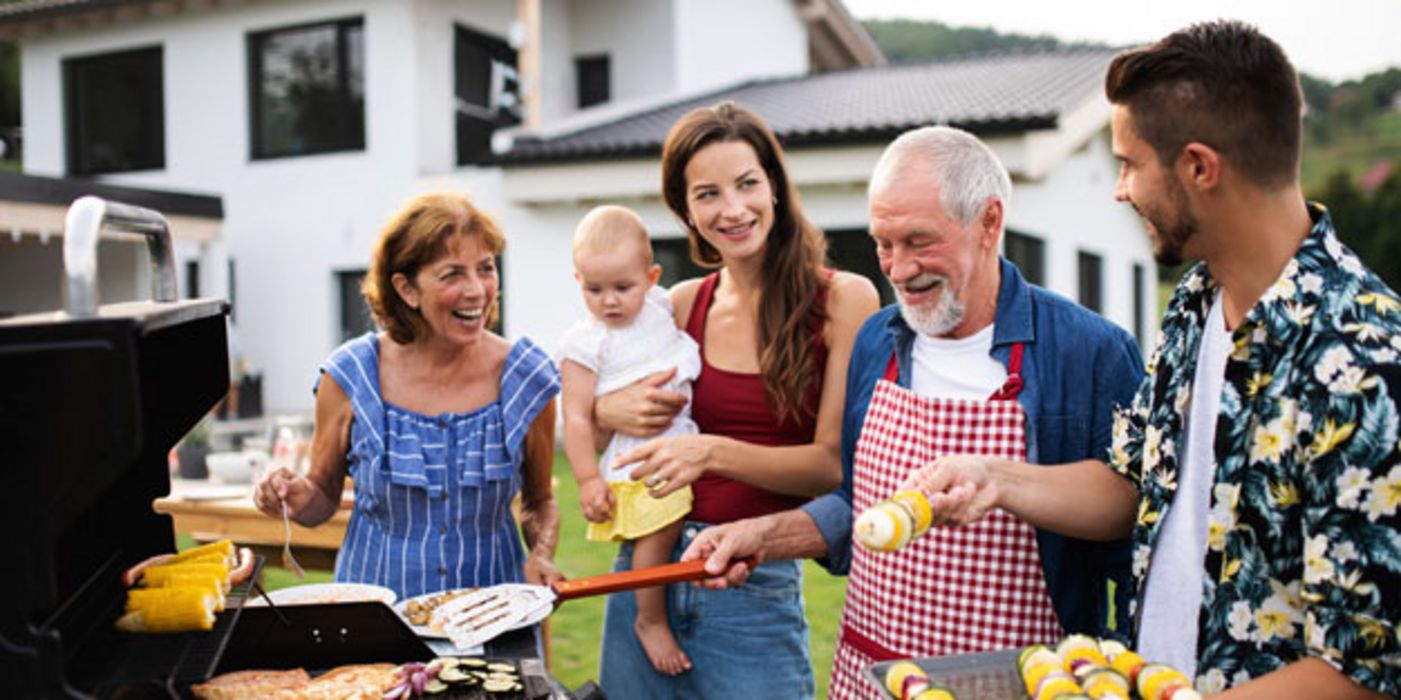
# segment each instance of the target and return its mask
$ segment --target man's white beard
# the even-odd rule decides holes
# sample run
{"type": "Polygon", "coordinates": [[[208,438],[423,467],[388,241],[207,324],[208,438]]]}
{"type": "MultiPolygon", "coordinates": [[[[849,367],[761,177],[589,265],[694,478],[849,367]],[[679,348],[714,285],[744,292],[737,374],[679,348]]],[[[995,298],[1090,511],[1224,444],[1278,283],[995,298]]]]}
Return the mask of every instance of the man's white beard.
{"type": "Polygon", "coordinates": [[[937,281],[941,289],[937,301],[933,304],[913,305],[906,303],[901,289],[896,286],[895,290],[902,317],[913,330],[932,337],[942,336],[953,330],[962,320],[966,312],[966,307],[956,296],[948,284],[948,279],[940,275],[931,275],[930,278],[920,277],[915,282],[926,282],[931,278],[937,281]]]}

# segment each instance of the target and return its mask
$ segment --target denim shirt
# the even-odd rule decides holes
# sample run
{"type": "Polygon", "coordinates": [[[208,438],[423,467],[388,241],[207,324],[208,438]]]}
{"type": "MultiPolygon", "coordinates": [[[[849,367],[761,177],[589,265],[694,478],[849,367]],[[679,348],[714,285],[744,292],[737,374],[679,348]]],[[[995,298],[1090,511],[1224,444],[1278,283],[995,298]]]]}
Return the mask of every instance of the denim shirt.
{"type": "MultiPolygon", "coordinates": [[[[1027,283],[1013,264],[1003,258],[991,356],[1006,366],[1014,343],[1024,344],[1022,375],[1026,382],[1017,399],[1027,416],[1027,456],[1030,463],[1051,465],[1090,459],[1107,460],[1116,405],[1128,405],[1143,378],[1143,362],[1136,343],[1123,329],[1061,296],[1027,283]]],[[[892,352],[896,354],[900,387],[911,387],[912,353],[916,333],[905,323],[896,304],[874,313],[858,332],[849,365],[842,428],[843,484],[839,489],[804,506],[828,544],[828,557],[818,562],[836,575],[848,572],[851,560],[853,461],[856,445],[876,382],[882,378],[892,352]]],[[[1037,538],[1048,590],[1060,622],[1068,632],[1103,634],[1108,604],[1105,581],[1109,578],[1119,581],[1116,630],[1126,630],[1129,554],[1128,543],[1090,543],[1037,529],[1037,538]]]]}

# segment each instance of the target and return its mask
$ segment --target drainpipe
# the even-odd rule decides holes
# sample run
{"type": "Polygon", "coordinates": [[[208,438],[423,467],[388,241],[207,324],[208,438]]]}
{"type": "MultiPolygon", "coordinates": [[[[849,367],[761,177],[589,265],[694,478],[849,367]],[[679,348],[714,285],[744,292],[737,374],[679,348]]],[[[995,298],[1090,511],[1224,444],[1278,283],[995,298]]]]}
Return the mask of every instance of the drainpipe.
{"type": "Polygon", "coordinates": [[[521,43],[517,48],[518,72],[522,88],[523,130],[536,131],[540,125],[542,79],[541,70],[542,57],[541,36],[541,0],[517,0],[517,20],[521,30],[519,35],[521,43]]]}

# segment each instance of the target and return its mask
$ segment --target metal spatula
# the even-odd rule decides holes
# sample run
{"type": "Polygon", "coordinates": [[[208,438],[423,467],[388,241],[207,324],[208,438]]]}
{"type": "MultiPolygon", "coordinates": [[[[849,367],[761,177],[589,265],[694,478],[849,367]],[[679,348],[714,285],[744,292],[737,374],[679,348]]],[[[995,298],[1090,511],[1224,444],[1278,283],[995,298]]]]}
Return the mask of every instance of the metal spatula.
{"type": "MultiPolygon", "coordinates": [[[[508,630],[518,627],[522,622],[542,619],[562,601],[571,599],[707,578],[704,559],[675,563],[558,582],[549,586],[522,584],[503,584],[482,588],[454,599],[434,612],[434,621],[458,648],[468,648],[482,644],[508,630]]],[[[752,570],[756,564],[753,558],[743,560],[752,570]]]]}

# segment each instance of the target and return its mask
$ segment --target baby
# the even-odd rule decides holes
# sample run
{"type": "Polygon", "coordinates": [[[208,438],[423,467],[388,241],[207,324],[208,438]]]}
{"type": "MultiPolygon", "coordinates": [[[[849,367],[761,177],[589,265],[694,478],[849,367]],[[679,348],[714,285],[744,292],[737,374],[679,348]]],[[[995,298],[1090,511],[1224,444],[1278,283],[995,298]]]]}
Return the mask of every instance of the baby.
{"type": "MultiPolygon", "coordinates": [[[[668,563],[693,497],[688,486],[659,499],[650,496],[646,485],[628,478],[634,464],[617,464],[615,456],[650,439],[615,434],[600,459],[595,452],[594,398],[626,386],[650,374],[676,367],[676,374],[666,388],[690,395],[690,383],[699,375],[701,367],[697,343],[676,326],[667,292],[655,285],[662,269],[655,264],[645,225],[635,212],[620,206],[601,206],[590,211],[579,223],[574,237],[573,262],[590,317],[571,328],[562,338],[558,355],[561,375],[565,450],[579,484],[581,507],[589,523],[587,537],[596,541],[635,540],[632,568],[668,563]]],[[[690,662],[671,633],[666,615],[665,586],[638,590],[635,631],[653,666],[660,672],[675,675],[690,669],[690,662]]],[[[698,431],[686,406],[662,435],[694,434],[698,431]]]]}

